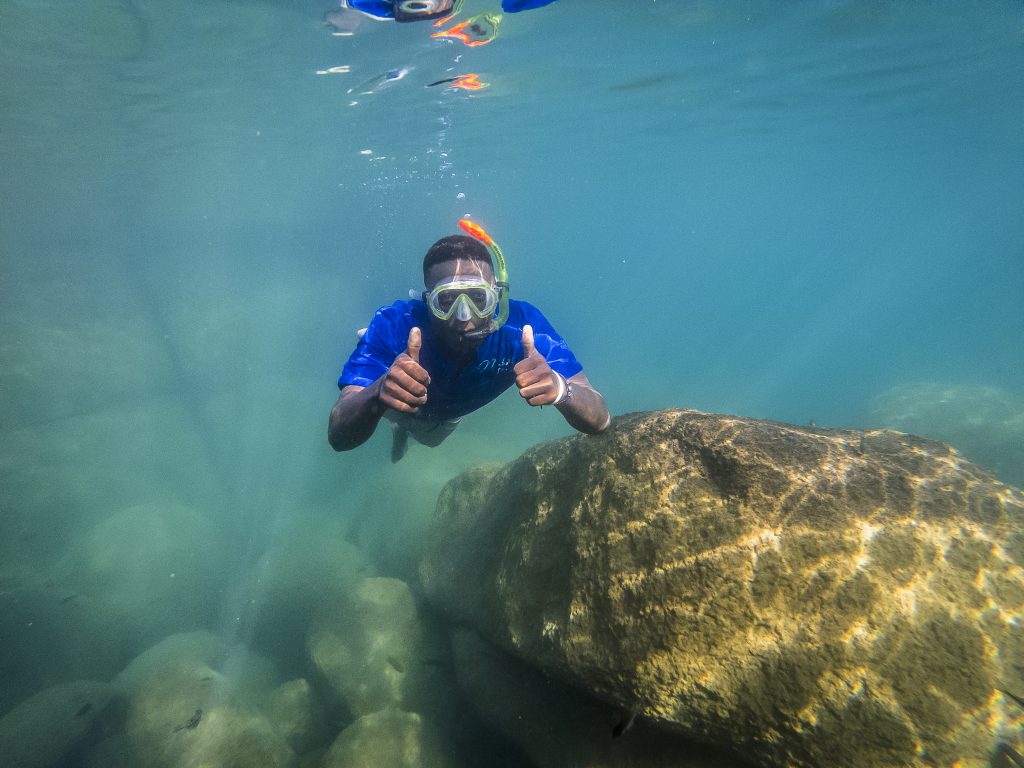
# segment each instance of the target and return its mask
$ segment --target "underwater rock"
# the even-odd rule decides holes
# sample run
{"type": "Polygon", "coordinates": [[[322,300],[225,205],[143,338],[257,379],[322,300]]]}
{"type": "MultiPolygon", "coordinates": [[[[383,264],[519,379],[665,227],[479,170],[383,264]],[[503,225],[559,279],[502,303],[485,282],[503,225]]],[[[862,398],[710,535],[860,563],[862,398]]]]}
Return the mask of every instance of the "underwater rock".
{"type": "Polygon", "coordinates": [[[682,410],[623,415],[599,438],[579,435],[539,445],[500,470],[476,469],[452,480],[439,497],[436,519],[420,569],[424,590],[453,620],[474,626],[486,639],[534,665],[622,708],[767,766],[881,768],[886,766],[983,765],[1001,738],[1020,751],[1020,708],[1001,690],[1024,694],[1024,494],[1003,484],[944,444],[890,431],[823,430],[682,410]]]}
{"type": "Polygon", "coordinates": [[[357,717],[392,708],[431,715],[443,722],[444,713],[452,709],[449,702],[453,694],[444,669],[427,662],[443,655],[434,632],[420,617],[411,590],[405,582],[391,578],[367,578],[358,583],[346,598],[333,605],[325,605],[323,613],[312,625],[308,639],[308,652],[314,667],[326,683],[357,717]]]}
{"type": "Polygon", "coordinates": [[[458,768],[460,763],[454,756],[453,748],[439,737],[437,728],[419,714],[392,709],[387,709],[361,717],[354,723],[343,730],[324,757],[321,768],[458,768]]]}
{"type": "Polygon", "coordinates": [[[218,668],[228,654],[228,645],[220,638],[206,631],[196,631],[169,635],[137,656],[117,675],[116,682],[130,694],[143,688],[149,680],[161,674],[163,670],[175,664],[190,663],[197,666],[218,668]]]}
{"type": "Polygon", "coordinates": [[[170,499],[199,507],[219,497],[219,483],[211,466],[210,455],[190,412],[171,398],[152,398],[139,403],[5,431],[0,442],[0,470],[5,478],[0,487],[0,555],[5,563],[20,563],[36,571],[42,562],[49,566],[65,553],[70,539],[72,543],[112,511],[160,499],[170,499]]]}
{"type": "Polygon", "coordinates": [[[114,686],[105,683],[85,681],[76,681],[58,685],[44,690],[18,705],[0,720],[0,764],[6,768],[47,768],[77,759],[109,730],[116,730],[124,716],[122,693],[114,686]]]}
{"type": "Polygon", "coordinates": [[[624,726],[631,713],[592,698],[491,646],[470,629],[453,629],[452,646],[459,683],[480,717],[508,739],[523,748],[537,768],[561,768],[572,765],[584,765],[588,768],[744,768],[747,764],[686,739],[682,736],[635,719],[627,731],[624,726]]]}
{"type": "Polygon", "coordinates": [[[149,766],[153,768],[185,768],[189,766],[236,766],[247,768],[291,768],[296,762],[295,754],[267,717],[255,706],[261,697],[248,686],[235,684],[240,677],[245,678],[244,670],[225,674],[197,661],[179,661],[153,671],[130,697],[125,738],[128,755],[127,764],[149,766]]]}
{"type": "Polygon", "coordinates": [[[149,686],[169,669],[175,669],[183,676],[186,669],[200,670],[201,682],[230,687],[232,697],[248,702],[263,702],[280,682],[280,676],[273,662],[240,643],[230,644],[205,630],[168,636],[133,659],[116,678],[117,684],[123,687],[131,696],[149,686]]]}
{"type": "Polygon", "coordinates": [[[302,658],[305,648],[305,638],[303,632],[296,632],[294,628],[309,626],[323,605],[336,603],[352,590],[356,583],[374,572],[365,556],[357,547],[317,526],[307,525],[300,531],[291,532],[274,541],[258,562],[252,579],[256,586],[251,610],[253,643],[262,648],[273,649],[273,654],[283,657],[302,658]]]}
{"type": "Polygon", "coordinates": [[[218,606],[218,590],[223,578],[222,538],[219,530],[196,509],[171,501],[141,504],[115,513],[93,527],[65,564],[67,580],[79,583],[84,594],[92,599],[98,614],[111,629],[111,640],[125,650],[128,658],[142,648],[177,630],[185,630],[208,625],[215,620],[218,606]]]}
{"type": "Polygon", "coordinates": [[[284,737],[293,750],[298,754],[305,753],[322,741],[325,725],[324,717],[312,687],[308,681],[300,678],[286,682],[272,692],[263,708],[264,712],[279,734],[284,737]]]}
{"type": "Polygon", "coordinates": [[[49,577],[20,574],[6,577],[0,573],[0,692],[0,714],[41,689],[76,679],[110,680],[126,661],[124,651],[111,641],[111,630],[94,600],[80,592],[78,586],[63,585],[49,577]]]}
{"type": "Polygon", "coordinates": [[[974,461],[991,470],[1002,480],[1019,487],[1024,486],[1024,397],[995,387],[943,384],[935,382],[916,382],[896,386],[881,393],[870,402],[869,419],[873,423],[947,442],[974,461]]]}
{"type": "Polygon", "coordinates": [[[312,721],[312,712],[297,701],[294,711],[287,711],[280,693],[288,684],[275,689],[280,679],[273,664],[241,643],[232,645],[207,631],[171,635],[136,657],[119,675],[116,683],[129,694],[129,713],[126,733],[99,746],[90,757],[89,765],[119,766],[150,765],[174,766],[209,765],[261,765],[265,753],[268,766],[291,766],[294,756],[287,742],[298,723],[312,721]],[[202,732],[201,737],[184,734],[191,731],[202,732]]]}
{"type": "Polygon", "coordinates": [[[359,582],[346,599],[325,607],[323,614],[313,623],[308,639],[309,654],[314,666],[331,688],[357,717],[391,707],[402,708],[405,671],[413,667],[421,635],[419,620],[411,590],[405,582],[389,578],[369,578],[359,582]]]}

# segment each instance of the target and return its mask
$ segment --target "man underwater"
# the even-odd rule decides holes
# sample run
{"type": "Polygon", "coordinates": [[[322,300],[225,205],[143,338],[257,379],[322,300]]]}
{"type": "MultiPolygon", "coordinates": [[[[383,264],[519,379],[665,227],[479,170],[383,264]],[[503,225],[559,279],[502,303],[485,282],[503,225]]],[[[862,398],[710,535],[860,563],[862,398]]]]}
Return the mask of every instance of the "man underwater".
{"type": "MultiPolygon", "coordinates": [[[[383,20],[395,20],[401,22],[435,20],[449,16],[460,11],[461,0],[343,0],[340,7],[354,9],[368,16],[383,20]]],[[[503,12],[514,13],[550,5],[556,0],[502,0],[501,5],[503,12]]]]}
{"type": "Polygon", "coordinates": [[[425,446],[438,446],[455,428],[463,416],[487,404],[515,383],[521,396],[530,406],[554,405],[570,425],[582,433],[597,434],[607,429],[611,418],[602,396],[591,384],[571,350],[538,309],[525,302],[508,300],[508,278],[503,252],[482,228],[464,219],[458,224],[471,235],[445,236],[430,247],[423,260],[424,292],[421,298],[398,302],[378,310],[344,367],[338,382],[341,393],[330,414],[328,436],[331,446],[339,452],[360,446],[373,434],[382,416],[393,423],[392,462],[404,456],[409,435],[425,446]]]}

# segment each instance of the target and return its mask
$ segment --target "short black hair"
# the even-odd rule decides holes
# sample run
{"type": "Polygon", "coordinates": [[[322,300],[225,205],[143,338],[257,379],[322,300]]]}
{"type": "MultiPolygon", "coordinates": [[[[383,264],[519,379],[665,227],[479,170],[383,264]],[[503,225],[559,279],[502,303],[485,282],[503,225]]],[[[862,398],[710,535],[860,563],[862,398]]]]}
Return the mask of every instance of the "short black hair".
{"type": "Polygon", "coordinates": [[[459,259],[471,260],[487,264],[493,273],[493,264],[489,250],[479,241],[472,237],[465,235],[451,235],[440,239],[433,244],[427,252],[423,261],[424,282],[426,282],[428,270],[434,265],[459,259]]]}

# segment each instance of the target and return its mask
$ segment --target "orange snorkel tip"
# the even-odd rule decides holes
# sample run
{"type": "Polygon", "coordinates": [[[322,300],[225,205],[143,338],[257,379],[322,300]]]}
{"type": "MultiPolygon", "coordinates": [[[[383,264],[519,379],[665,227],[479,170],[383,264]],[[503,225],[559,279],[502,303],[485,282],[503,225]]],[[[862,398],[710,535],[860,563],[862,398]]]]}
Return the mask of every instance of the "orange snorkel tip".
{"type": "Polygon", "coordinates": [[[474,222],[464,219],[460,219],[457,224],[467,233],[489,247],[494,245],[494,241],[480,225],[474,222]]]}

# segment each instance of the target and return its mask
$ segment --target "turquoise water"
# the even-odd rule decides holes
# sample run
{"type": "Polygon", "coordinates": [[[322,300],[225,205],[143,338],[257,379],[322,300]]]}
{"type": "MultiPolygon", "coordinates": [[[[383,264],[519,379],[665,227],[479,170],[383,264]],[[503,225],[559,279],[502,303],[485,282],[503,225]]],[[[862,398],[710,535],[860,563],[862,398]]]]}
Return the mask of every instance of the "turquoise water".
{"type": "Polygon", "coordinates": [[[472,462],[508,460],[538,441],[570,432],[552,409],[527,411],[513,392],[469,418],[445,445],[390,466],[385,429],[357,451],[337,456],[325,444],[326,423],[340,367],[374,310],[418,287],[422,252],[467,213],[485,224],[508,255],[514,295],[540,306],[568,341],[614,413],[682,406],[822,426],[891,426],[948,441],[1010,483],[1024,484],[1024,16],[1020,3],[739,3],[569,0],[503,19],[494,43],[476,48],[429,38],[429,25],[364,23],[346,38],[321,22],[330,2],[199,2],[6,0],[0,8],[0,510],[0,582],[5,602],[2,712],[44,687],[69,679],[109,679],[138,653],[173,632],[204,628],[229,641],[260,645],[286,673],[298,673],[302,641],[261,614],[260,558],[312,531],[357,545],[374,572],[414,581],[416,548],[440,485],[472,462]],[[103,599],[110,589],[150,583],[147,563],[177,563],[192,546],[175,539],[176,530],[202,539],[190,586],[103,599]],[[489,86],[472,92],[427,84],[470,71],[489,86]],[[185,511],[151,512],[172,500],[185,511]]]}

